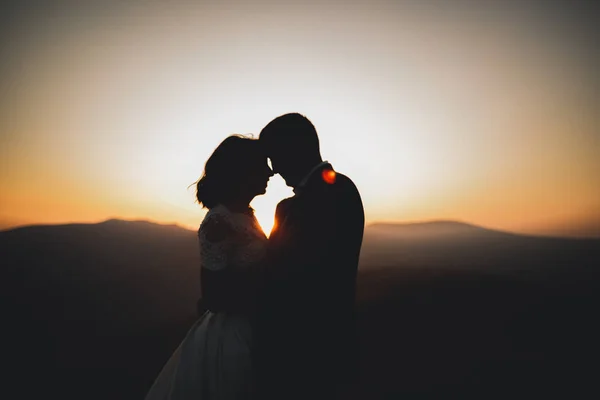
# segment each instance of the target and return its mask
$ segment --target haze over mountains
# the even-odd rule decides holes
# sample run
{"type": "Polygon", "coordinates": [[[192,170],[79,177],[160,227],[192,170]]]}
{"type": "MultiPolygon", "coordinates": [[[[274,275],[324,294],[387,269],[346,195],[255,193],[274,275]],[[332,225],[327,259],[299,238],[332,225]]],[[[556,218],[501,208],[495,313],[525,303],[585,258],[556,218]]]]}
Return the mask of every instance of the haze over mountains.
{"type": "MultiPolygon", "coordinates": [[[[598,329],[595,325],[599,295],[600,240],[531,237],[499,232],[450,221],[416,224],[374,224],[366,228],[357,290],[363,373],[355,393],[358,398],[382,398],[410,394],[516,393],[525,390],[540,394],[568,388],[572,393],[593,387],[593,375],[586,362],[596,362],[598,329]]],[[[4,312],[11,382],[23,397],[55,394],[62,398],[113,399],[142,398],[159,370],[194,321],[199,290],[198,251],[195,232],[175,226],[136,221],[109,220],[102,223],[26,227],[0,232],[1,279],[6,308],[4,312]]]]}

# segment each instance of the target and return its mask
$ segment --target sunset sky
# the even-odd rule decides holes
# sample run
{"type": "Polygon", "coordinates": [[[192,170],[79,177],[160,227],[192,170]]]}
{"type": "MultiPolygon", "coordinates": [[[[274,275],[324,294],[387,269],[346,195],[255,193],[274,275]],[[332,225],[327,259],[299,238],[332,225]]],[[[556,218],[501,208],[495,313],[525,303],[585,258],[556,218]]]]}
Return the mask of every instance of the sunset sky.
{"type": "MultiPolygon", "coordinates": [[[[600,236],[600,58],[598,6],[572,1],[245,1],[39,1],[2,5],[0,39],[0,229],[26,224],[102,221],[109,218],[144,219],[196,228],[205,212],[194,202],[193,182],[200,176],[205,160],[220,141],[231,133],[257,134],[273,118],[287,112],[301,112],[312,120],[320,134],[323,157],[354,180],[362,194],[368,222],[452,219],[503,230],[546,235],[600,236]]],[[[263,226],[268,230],[277,201],[293,194],[278,176],[271,179],[267,194],[252,203],[263,226]]]]}

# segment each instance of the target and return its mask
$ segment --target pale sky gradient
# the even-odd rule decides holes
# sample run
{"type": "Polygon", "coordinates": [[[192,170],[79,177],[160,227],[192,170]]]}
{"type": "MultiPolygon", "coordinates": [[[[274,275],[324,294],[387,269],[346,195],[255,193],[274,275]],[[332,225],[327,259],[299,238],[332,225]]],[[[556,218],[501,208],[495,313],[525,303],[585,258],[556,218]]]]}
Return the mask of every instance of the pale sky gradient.
{"type": "MultiPolygon", "coordinates": [[[[312,120],[320,134],[323,157],[354,180],[362,194],[368,221],[409,221],[455,219],[497,229],[536,234],[600,236],[600,103],[598,7],[574,1],[366,1],[362,2],[208,1],[21,1],[3,8],[0,47],[0,228],[35,223],[97,222],[112,217],[172,222],[196,229],[204,213],[194,201],[194,190],[186,188],[200,176],[205,160],[222,139],[232,133],[258,133],[272,118],[287,112],[302,112],[312,120]]],[[[266,195],[253,202],[261,222],[268,230],[277,201],[292,194],[279,177],[272,178],[266,195]]]]}

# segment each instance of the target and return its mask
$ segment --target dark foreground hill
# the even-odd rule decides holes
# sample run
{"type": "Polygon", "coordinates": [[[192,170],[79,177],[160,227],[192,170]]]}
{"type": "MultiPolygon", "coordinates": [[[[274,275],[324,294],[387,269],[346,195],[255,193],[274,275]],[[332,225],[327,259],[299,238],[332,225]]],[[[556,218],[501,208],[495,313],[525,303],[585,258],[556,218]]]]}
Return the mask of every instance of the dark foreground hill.
{"type": "MultiPolygon", "coordinates": [[[[366,231],[357,287],[362,375],[354,391],[355,398],[397,398],[401,396],[434,395],[438,397],[477,395],[485,398],[535,395],[591,393],[595,388],[600,330],[598,326],[600,241],[529,237],[488,230],[451,221],[422,224],[369,226],[366,231]]],[[[17,391],[13,399],[55,395],[61,398],[112,399],[141,399],[167,358],[195,319],[195,303],[199,293],[198,253],[195,233],[175,226],[112,220],[92,225],[35,226],[0,232],[1,276],[4,311],[4,339],[8,380],[17,391]]]]}
{"type": "Polygon", "coordinates": [[[1,279],[3,293],[7,293],[4,330],[12,367],[9,369],[19,390],[28,393],[57,394],[49,397],[98,399],[143,398],[143,392],[162,363],[177,344],[195,316],[195,303],[199,295],[198,253],[195,233],[173,226],[162,226],[149,223],[112,220],[94,225],[35,226],[0,233],[0,253],[2,257],[1,279]]]}

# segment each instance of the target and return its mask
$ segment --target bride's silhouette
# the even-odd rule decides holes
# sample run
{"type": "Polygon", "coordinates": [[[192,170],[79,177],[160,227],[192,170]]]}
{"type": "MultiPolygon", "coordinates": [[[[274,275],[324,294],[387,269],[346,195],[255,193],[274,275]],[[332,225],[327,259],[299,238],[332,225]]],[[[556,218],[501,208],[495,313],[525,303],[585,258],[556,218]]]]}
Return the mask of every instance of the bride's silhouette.
{"type": "Polygon", "coordinates": [[[200,249],[202,297],[203,306],[208,310],[192,327],[181,344],[164,367],[147,395],[146,400],[185,399],[252,399],[254,381],[251,356],[252,342],[251,316],[255,308],[256,290],[267,246],[267,238],[261,229],[249,205],[254,197],[265,193],[268,180],[273,174],[257,140],[231,135],[221,143],[206,162],[204,174],[197,184],[197,199],[208,211],[198,231],[200,249]]]}

